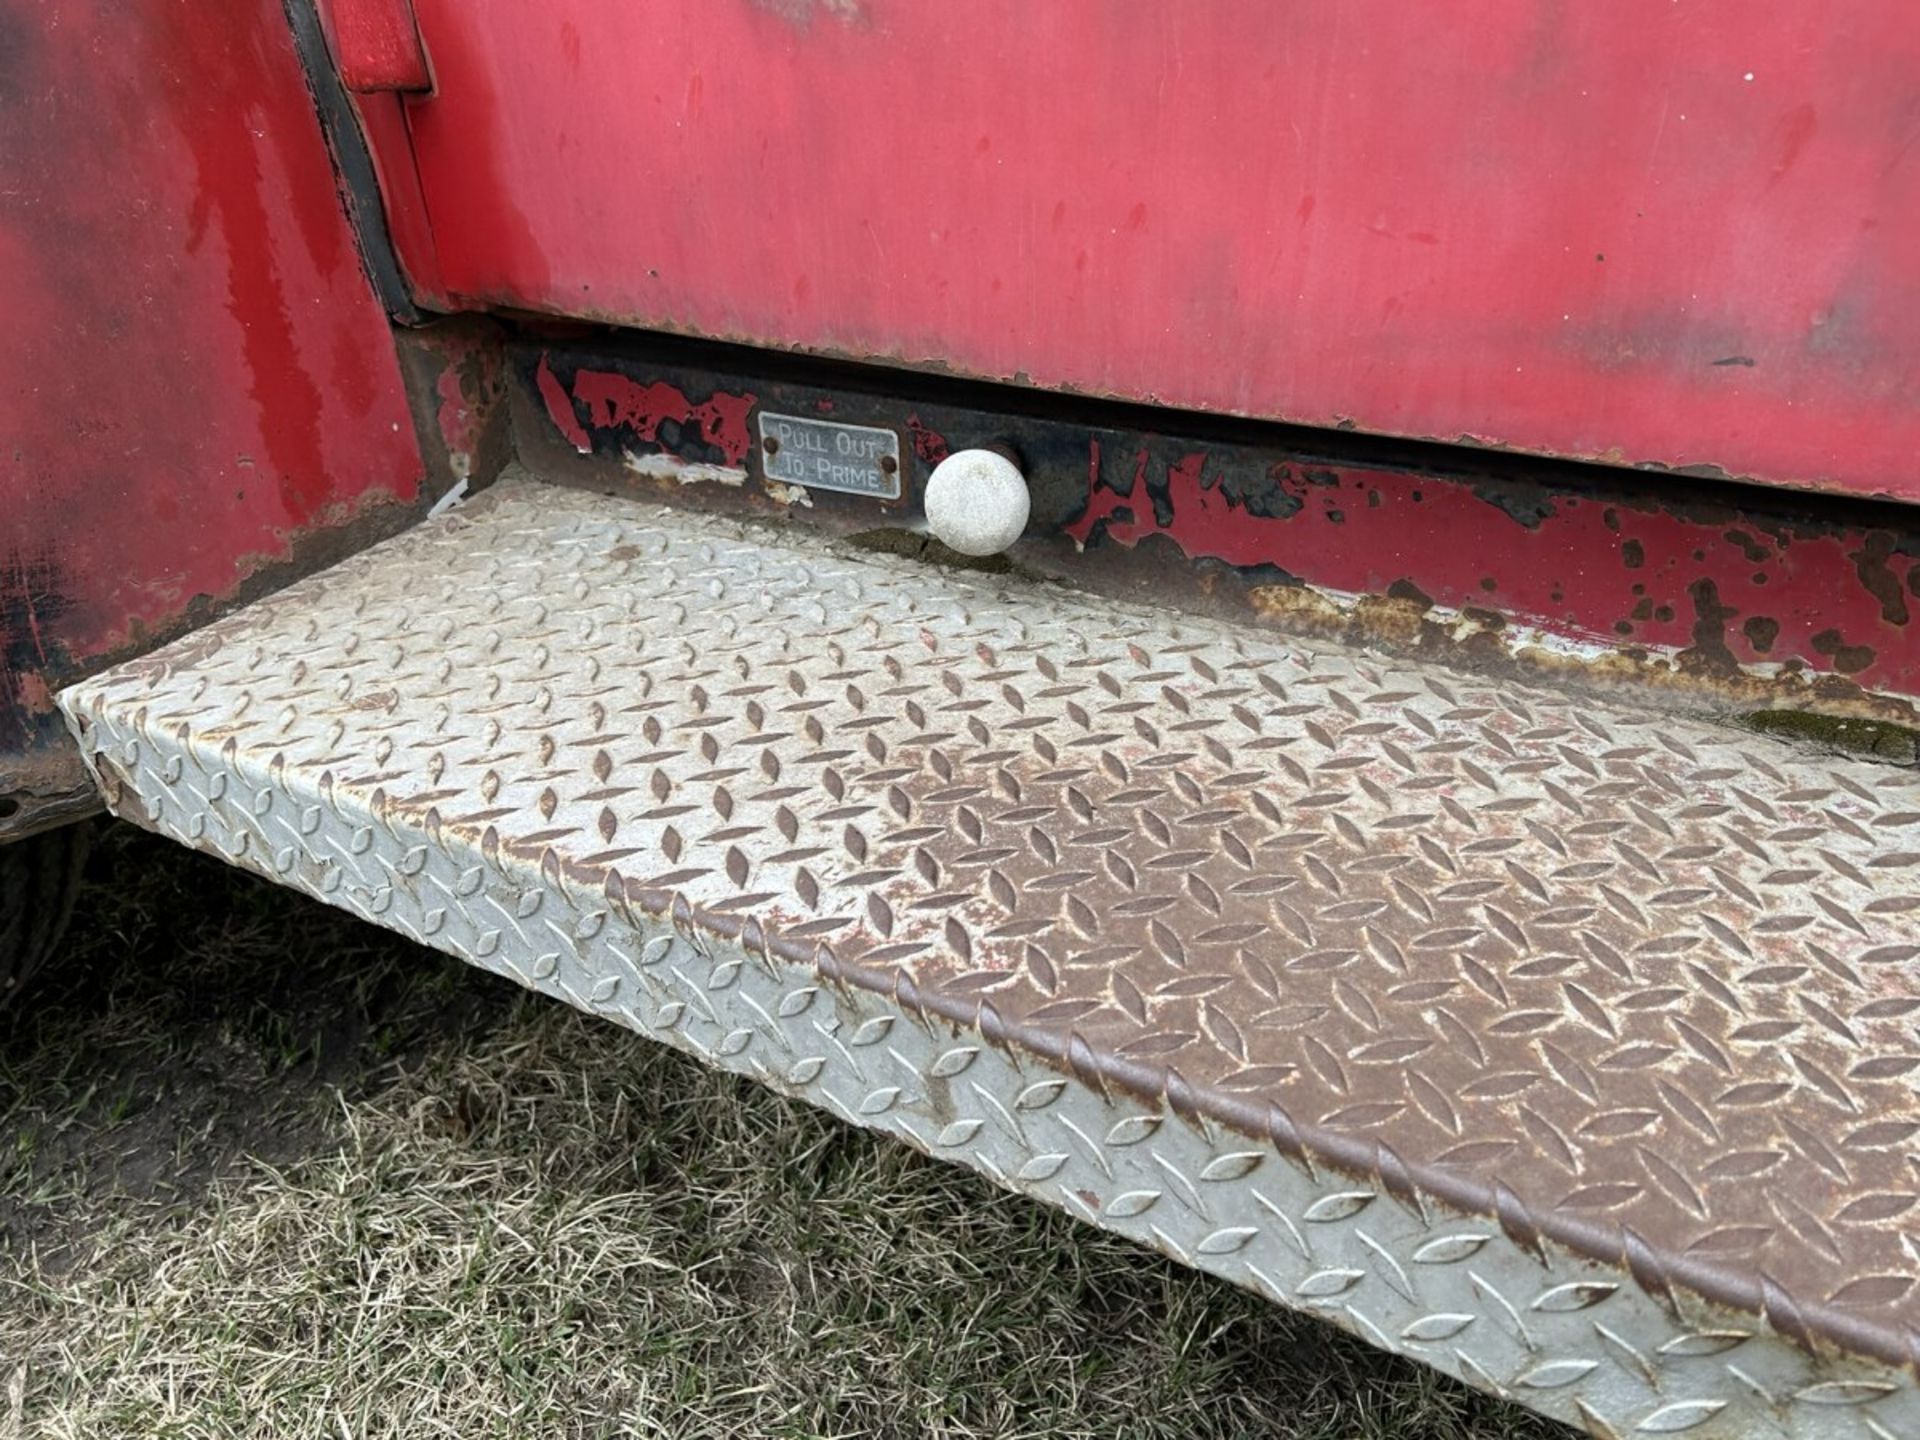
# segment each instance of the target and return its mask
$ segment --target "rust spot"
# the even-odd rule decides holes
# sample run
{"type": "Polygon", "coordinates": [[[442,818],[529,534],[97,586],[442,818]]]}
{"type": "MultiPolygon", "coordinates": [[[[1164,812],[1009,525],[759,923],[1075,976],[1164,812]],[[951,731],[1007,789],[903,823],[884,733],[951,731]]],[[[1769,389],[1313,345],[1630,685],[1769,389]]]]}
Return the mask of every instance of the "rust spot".
{"type": "Polygon", "coordinates": [[[1628,539],[1622,543],[1621,553],[1624,564],[1629,569],[1640,569],[1645,563],[1645,548],[1641,541],[1634,539],[1628,539]]]}
{"type": "Polygon", "coordinates": [[[1696,617],[1692,630],[1693,645],[1679,656],[1683,667],[1724,675],[1738,673],[1738,663],[1727,641],[1726,624],[1738,614],[1737,609],[1721,603],[1717,586],[1711,579],[1701,578],[1689,585],[1688,593],[1694,607],[1696,617]]]}
{"type": "Polygon", "coordinates": [[[43,676],[34,672],[28,672],[17,677],[17,690],[24,709],[31,713],[36,712],[52,713],[54,709],[53,691],[43,676]]]}
{"type": "Polygon", "coordinates": [[[1747,618],[1742,627],[1743,633],[1756,652],[1763,655],[1770,653],[1779,633],[1779,623],[1771,618],[1757,615],[1747,618]]]}
{"type": "Polygon", "coordinates": [[[1294,489],[1294,475],[1291,467],[1283,463],[1273,463],[1262,472],[1230,468],[1217,480],[1219,492],[1229,503],[1245,510],[1248,515],[1264,519],[1286,519],[1299,512],[1304,502],[1294,489]]]}
{"type": "MultiPolygon", "coordinates": [[[[93,783],[87,775],[77,747],[69,744],[45,745],[20,752],[0,751],[0,844],[82,818],[98,810],[100,803],[93,783]]],[[[85,716],[79,722],[85,729],[85,716]]]]}
{"type": "Polygon", "coordinates": [[[1752,563],[1761,563],[1770,558],[1771,552],[1753,536],[1740,528],[1732,528],[1724,531],[1724,538],[1741,549],[1746,560],[1752,563]]]}
{"type": "Polygon", "coordinates": [[[406,395],[428,474],[427,488],[436,498],[463,481],[474,492],[490,484],[511,455],[506,409],[507,391],[499,329],[493,321],[480,316],[459,316],[395,333],[395,339],[406,395]]]}
{"type": "Polygon", "coordinates": [[[35,726],[34,717],[53,713],[48,688],[43,682],[29,690],[27,683],[41,669],[66,658],[52,624],[73,606],[77,577],[69,575],[53,545],[48,545],[35,554],[13,548],[0,561],[0,746],[28,743],[35,726]]]}
{"type": "MultiPolygon", "coordinates": [[[[111,758],[103,753],[95,755],[93,763],[95,772],[99,778],[101,790],[108,806],[120,807],[127,784],[125,777],[111,758]]],[[[126,817],[139,823],[145,807],[135,807],[126,817]]]]}
{"type": "MultiPolygon", "coordinates": [[[[1882,618],[1891,624],[1903,626],[1908,623],[1909,611],[1901,581],[1894,573],[1889,563],[1894,551],[1894,536],[1885,532],[1871,532],[1864,537],[1862,547],[1849,555],[1863,586],[1880,605],[1882,618]]],[[[1910,566],[1907,577],[1910,584],[1920,566],[1910,566]]]]}
{"type": "Polygon", "coordinates": [[[1471,486],[1474,494],[1529,530],[1536,530],[1559,513],[1558,504],[1541,487],[1486,478],[1471,486]]]}
{"type": "Polygon", "coordinates": [[[1846,645],[1839,630],[1828,629],[1814,635],[1810,643],[1815,651],[1832,659],[1835,670],[1845,675],[1856,674],[1872,665],[1876,657],[1874,648],[1863,645],[1846,645]]]}
{"type": "Polygon", "coordinates": [[[1402,578],[1390,583],[1386,593],[1390,598],[1414,602],[1422,611],[1432,609],[1435,601],[1410,579],[1402,578]]]}

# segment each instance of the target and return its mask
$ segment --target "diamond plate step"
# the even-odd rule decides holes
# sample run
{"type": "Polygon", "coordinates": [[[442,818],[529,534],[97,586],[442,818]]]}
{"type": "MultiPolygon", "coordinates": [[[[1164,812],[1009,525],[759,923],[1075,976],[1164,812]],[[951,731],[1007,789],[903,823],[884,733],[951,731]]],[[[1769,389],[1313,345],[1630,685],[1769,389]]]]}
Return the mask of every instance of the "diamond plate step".
{"type": "Polygon", "coordinates": [[[1915,1379],[1920,775],[1802,753],[1709,725],[1244,633],[1215,623],[797,544],[789,535],[519,482],[61,697],[115,812],[908,1142],[1597,1434],[1920,1436],[1915,1379]]]}

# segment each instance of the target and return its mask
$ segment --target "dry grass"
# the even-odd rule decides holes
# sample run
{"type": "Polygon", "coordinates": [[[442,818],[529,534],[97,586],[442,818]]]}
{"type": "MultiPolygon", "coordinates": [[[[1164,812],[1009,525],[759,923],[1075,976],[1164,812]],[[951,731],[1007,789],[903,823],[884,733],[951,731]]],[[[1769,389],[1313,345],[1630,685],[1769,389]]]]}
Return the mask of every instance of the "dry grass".
{"type": "Polygon", "coordinates": [[[133,888],[95,894],[70,962],[28,1011],[0,1027],[0,1436],[734,1436],[1552,1436],[1564,1433],[1239,1292],[816,1113],[145,838],[119,833],[102,859],[133,888]]]}

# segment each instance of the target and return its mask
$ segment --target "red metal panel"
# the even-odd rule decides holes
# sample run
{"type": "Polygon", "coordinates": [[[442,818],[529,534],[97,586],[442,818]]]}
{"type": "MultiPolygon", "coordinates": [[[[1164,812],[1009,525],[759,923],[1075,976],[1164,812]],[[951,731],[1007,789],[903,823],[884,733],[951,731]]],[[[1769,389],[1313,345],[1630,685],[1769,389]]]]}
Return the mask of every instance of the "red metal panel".
{"type": "Polygon", "coordinates": [[[931,4],[913,0],[418,0],[439,94],[408,107],[445,285],[468,304],[507,304],[1224,411],[1920,499],[1920,83],[1920,16],[1907,0],[1758,8],[1742,0],[1466,0],[1447,6],[1361,0],[1114,6],[1095,0],[931,4]]]}
{"type": "Polygon", "coordinates": [[[331,44],[342,83],[348,90],[361,93],[386,91],[425,92],[433,88],[428,61],[416,28],[410,0],[328,0],[324,12],[331,44]]]}
{"type": "Polygon", "coordinates": [[[0,792],[11,766],[55,729],[47,692],[102,656],[140,644],[233,595],[247,580],[384,502],[413,500],[423,472],[388,325],[362,272],[314,111],[278,0],[0,0],[0,297],[8,333],[0,377],[0,792]]]}
{"type": "Polygon", "coordinates": [[[408,134],[408,116],[402,95],[369,93],[352,96],[352,103],[368,145],[394,252],[416,304],[445,312],[461,308],[445,291],[439,273],[433,238],[408,134]]]}

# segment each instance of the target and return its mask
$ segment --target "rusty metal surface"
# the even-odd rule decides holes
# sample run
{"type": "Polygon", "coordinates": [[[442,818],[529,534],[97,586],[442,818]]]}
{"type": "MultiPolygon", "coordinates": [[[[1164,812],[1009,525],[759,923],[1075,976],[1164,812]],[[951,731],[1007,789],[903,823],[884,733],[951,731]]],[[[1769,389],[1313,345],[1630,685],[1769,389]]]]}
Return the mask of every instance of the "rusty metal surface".
{"type": "Polygon", "coordinates": [[[1056,397],[1044,404],[1009,390],[786,365],[769,355],[658,342],[624,347],[603,339],[516,346],[511,363],[521,455],[544,474],[707,508],[789,517],[841,532],[914,523],[927,473],[952,448],[1000,444],[1021,458],[1035,505],[1018,563],[1096,590],[1140,595],[1462,664],[1657,688],[1680,702],[1737,712],[1794,706],[1913,725],[1920,688],[1920,515],[1914,509],[1610,472],[1279,427],[1222,426],[1198,417],[1056,397]],[[781,482],[751,444],[755,417],[771,411],[888,427],[901,436],[908,483],[895,504],[781,482]]]}
{"type": "Polygon", "coordinates": [[[0,845],[24,838],[91,816],[101,809],[97,790],[86,770],[79,753],[63,730],[35,747],[21,752],[0,754],[0,845]]]}
{"type": "Polygon", "coordinates": [[[1914,1376],[1916,1184],[1920,777],[1663,715],[1273,639],[1207,621],[828,551],[768,530],[510,481],[472,505],[61,696],[115,812],[984,1169],[999,1179],[1596,1432],[1905,1436],[1920,1431],[1914,1376]]]}
{"type": "Polygon", "coordinates": [[[414,426],[428,474],[425,489],[438,500],[449,495],[476,492],[492,482],[512,457],[512,440],[509,427],[501,327],[485,317],[448,317],[423,326],[394,329],[393,338],[414,426]]]}

